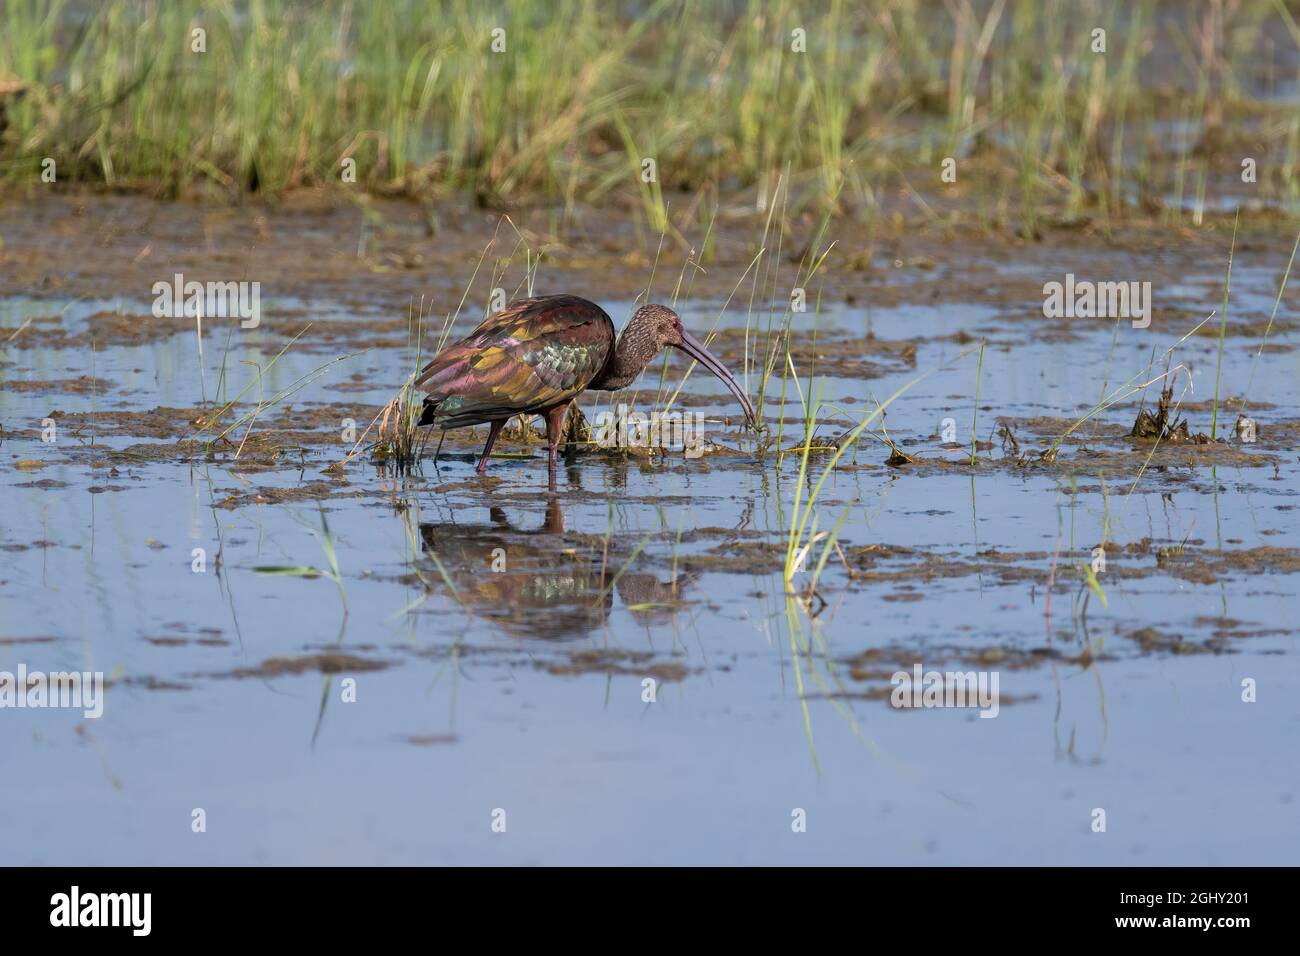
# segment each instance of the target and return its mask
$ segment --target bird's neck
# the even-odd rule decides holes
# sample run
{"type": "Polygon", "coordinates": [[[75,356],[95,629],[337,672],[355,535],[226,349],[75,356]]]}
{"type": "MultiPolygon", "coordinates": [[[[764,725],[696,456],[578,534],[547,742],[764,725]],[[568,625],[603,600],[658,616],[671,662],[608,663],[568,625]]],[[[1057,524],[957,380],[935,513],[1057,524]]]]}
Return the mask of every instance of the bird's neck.
{"type": "Polygon", "coordinates": [[[632,383],[643,370],[651,356],[646,354],[646,343],[641,335],[629,326],[621,335],[614,351],[600,374],[587,386],[589,389],[610,391],[623,389],[632,383]]]}

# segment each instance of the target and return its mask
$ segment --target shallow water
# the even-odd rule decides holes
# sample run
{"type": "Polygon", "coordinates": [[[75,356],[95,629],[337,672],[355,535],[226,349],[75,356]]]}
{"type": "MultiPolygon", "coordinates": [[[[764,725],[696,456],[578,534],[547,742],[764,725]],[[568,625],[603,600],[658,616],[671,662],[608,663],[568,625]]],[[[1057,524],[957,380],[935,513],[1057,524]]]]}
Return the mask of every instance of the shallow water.
{"type": "MultiPolygon", "coordinates": [[[[145,442],[183,437],[133,435],[111,412],[195,408],[225,372],[235,392],[304,324],[363,319],[332,303],[268,302],[260,331],[208,330],[200,383],[194,331],[94,350],[94,374],[107,391],[0,389],[0,670],[103,670],[110,682],[101,719],[68,710],[1,710],[0,863],[1288,863],[1293,857],[1300,680],[1295,643],[1298,563],[1286,556],[1297,527],[1295,440],[1268,442],[1269,424],[1289,420],[1300,396],[1291,322],[1274,329],[1251,386],[1262,440],[1226,465],[1186,467],[1157,456],[1148,470],[1092,465],[1075,445],[1053,466],[1008,464],[993,429],[1003,417],[1031,452],[1047,445],[1039,417],[1071,422],[1194,325],[1161,316],[1145,331],[1103,320],[1044,320],[1036,300],[1011,306],[839,308],[817,319],[828,358],[864,336],[916,342],[913,359],[878,357],[884,374],[818,378],[828,439],[920,374],[936,370],[888,407],[888,434],[913,456],[955,462],[968,455],[976,370],[971,340],[987,339],[979,395],[980,467],[883,466],[889,449],[866,438],[817,498],[819,528],[835,526],[853,575],[832,555],[808,607],[786,597],[782,569],[800,457],[755,456],[753,441],[715,419],[735,412],[718,383],[692,374],[684,393],[704,396],[718,452],[697,460],[578,455],[561,469],[558,496],[546,495],[544,450],[492,462],[493,484],[474,481],[468,444],[401,480],[358,458],[322,498],[258,502],[258,491],[309,486],[346,447],[341,439],[307,447],[273,468],[240,469],[227,449],[213,461],[114,457],[145,442]],[[970,709],[892,709],[889,675],[916,662],[928,669],[998,672],[1001,700],[995,720],[970,709]],[[1104,608],[1078,573],[1109,526],[1104,608]],[[342,580],[259,574],[257,566],[329,566],[325,521],[342,580]],[[54,410],[104,419],[61,426],[57,442],[40,441],[41,421],[54,410]],[[963,448],[939,447],[946,417],[963,448]],[[1242,702],[1244,678],[1258,682],[1257,702],[1242,702]],[[192,832],[193,809],[205,811],[206,833],[192,832]],[[1106,833],[1093,832],[1094,809],[1106,810],[1106,833]],[[205,571],[192,571],[193,548],[205,549],[205,571]],[[791,832],[796,809],[806,812],[806,832],[791,832]]],[[[411,363],[404,349],[385,345],[339,363],[290,400],[296,410],[382,404],[411,363]]],[[[91,374],[86,349],[9,348],[0,354],[5,383],[40,382],[91,374]]],[[[363,335],[315,339],[309,334],[265,375],[267,396],[334,357],[374,344],[363,335]]],[[[60,313],[69,333],[118,303],[10,300],[0,305],[0,342],[29,317],[60,313]]],[[[1232,322],[1268,317],[1276,275],[1246,268],[1234,276],[1232,322]]],[[[1184,342],[1174,357],[1192,368],[1189,404],[1213,395],[1217,340],[1207,334],[1184,342]]],[[[1137,396],[1102,414],[1090,445],[1125,452],[1137,396]]],[[[1225,393],[1244,391],[1259,339],[1230,334],[1225,355],[1225,393]]],[[[1209,272],[1166,294],[1203,317],[1219,304],[1209,272]]],[[[691,329],[709,330],[719,305],[701,302],[682,311],[691,329]]],[[[802,409],[791,397],[784,442],[798,441],[802,409]]],[[[639,382],[643,407],[658,389],[657,366],[639,382]]],[[[1209,431],[1209,411],[1194,411],[1191,431],[1209,431]]],[[[718,327],[743,328],[745,314],[730,312],[718,327]]],[[[605,303],[620,323],[627,305],[605,303]]]]}

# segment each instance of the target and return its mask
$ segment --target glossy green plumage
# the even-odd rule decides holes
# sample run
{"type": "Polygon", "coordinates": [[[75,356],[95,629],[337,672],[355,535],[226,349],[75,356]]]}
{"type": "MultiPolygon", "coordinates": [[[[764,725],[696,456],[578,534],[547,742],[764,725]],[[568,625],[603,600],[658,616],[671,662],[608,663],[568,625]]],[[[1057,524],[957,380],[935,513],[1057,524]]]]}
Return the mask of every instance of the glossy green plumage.
{"type": "Polygon", "coordinates": [[[565,404],[581,393],[605,366],[614,350],[615,332],[611,319],[598,305],[576,296],[559,295],[517,300],[500,313],[489,317],[465,339],[441,351],[421,372],[414,385],[427,391],[421,423],[451,428],[504,419],[524,412],[540,412],[565,404]]]}

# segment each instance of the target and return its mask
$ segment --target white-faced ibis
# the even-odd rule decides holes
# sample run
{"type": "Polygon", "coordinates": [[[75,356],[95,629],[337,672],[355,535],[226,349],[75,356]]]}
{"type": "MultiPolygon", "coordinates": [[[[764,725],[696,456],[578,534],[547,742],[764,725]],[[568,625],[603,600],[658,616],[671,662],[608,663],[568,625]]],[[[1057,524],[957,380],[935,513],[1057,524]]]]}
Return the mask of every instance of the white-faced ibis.
{"type": "Polygon", "coordinates": [[[554,484],[562,425],[570,402],[584,390],[620,390],[629,385],[665,346],[680,349],[719,378],[738,399],[750,423],[756,422],[753,407],[732,374],[683,328],[679,315],[665,306],[653,304],[638,308],[616,343],[613,321],[597,304],[571,294],[516,300],[501,312],[489,317],[465,339],[444,349],[422,369],[414,385],[426,392],[420,423],[445,429],[488,423],[491,429],[476,472],[485,473],[491,449],[504,423],[516,414],[541,415],[546,419],[551,480],[554,484]]]}

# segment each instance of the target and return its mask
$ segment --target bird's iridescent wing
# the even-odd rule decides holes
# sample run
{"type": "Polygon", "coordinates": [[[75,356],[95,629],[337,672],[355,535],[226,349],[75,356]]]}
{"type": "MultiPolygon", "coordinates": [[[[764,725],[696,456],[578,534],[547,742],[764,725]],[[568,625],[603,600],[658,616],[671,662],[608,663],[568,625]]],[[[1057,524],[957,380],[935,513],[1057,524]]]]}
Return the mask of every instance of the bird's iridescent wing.
{"type": "Polygon", "coordinates": [[[613,325],[607,314],[593,303],[572,295],[515,300],[502,312],[487,319],[466,338],[442,351],[422,371],[415,384],[427,393],[423,423],[451,428],[509,417],[517,413],[560,405],[578,395],[604,366],[614,343],[613,325]]]}

